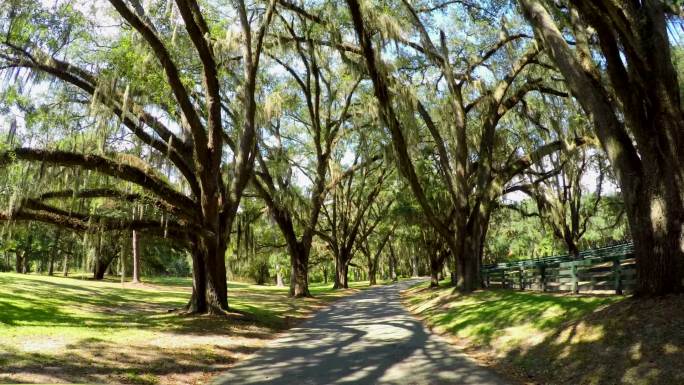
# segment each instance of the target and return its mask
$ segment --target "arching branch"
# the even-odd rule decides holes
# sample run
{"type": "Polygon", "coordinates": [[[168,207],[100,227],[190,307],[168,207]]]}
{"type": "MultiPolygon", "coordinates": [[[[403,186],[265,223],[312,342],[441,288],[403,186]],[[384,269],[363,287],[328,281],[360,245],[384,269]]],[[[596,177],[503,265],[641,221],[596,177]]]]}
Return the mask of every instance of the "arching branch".
{"type": "Polygon", "coordinates": [[[44,162],[52,165],[65,166],[73,166],[95,171],[134,183],[152,192],[162,201],[169,205],[175,206],[188,217],[195,218],[198,210],[193,200],[178,192],[165,182],[156,176],[138,167],[93,154],[82,154],[64,151],[26,148],[17,148],[12,151],[0,152],[0,167],[18,160],[37,162],[44,162]]]}
{"type": "Polygon", "coordinates": [[[35,200],[42,201],[56,199],[61,199],[76,198],[81,199],[104,198],[110,198],[124,201],[145,203],[156,207],[171,214],[183,216],[183,213],[173,206],[164,201],[141,194],[135,193],[128,193],[119,190],[108,188],[95,188],[97,189],[75,190],[68,189],[64,190],[46,192],[38,196],[35,200]]]}

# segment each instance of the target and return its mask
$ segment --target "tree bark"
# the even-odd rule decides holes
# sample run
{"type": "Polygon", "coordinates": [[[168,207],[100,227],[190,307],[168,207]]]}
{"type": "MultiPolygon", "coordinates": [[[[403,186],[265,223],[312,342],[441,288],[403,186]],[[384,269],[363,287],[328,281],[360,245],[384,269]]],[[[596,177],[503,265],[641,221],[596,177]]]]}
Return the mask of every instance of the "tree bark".
{"type": "Polygon", "coordinates": [[[186,311],[191,314],[198,314],[207,313],[208,307],[206,295],[206,269],[201,251],[195,239],[190,250],[192,261],[193,275],[192,273],[193,287],[191,298],[186,306],[186,311]]]}
{"type": "Polygon", "coordinates": [[[374,269],[369,269],[369,286],[372,286],[377,285],[377,277],[376,279],[377,272],[375,269],[375,267],[372,268],[374,269]]]}
{"type": "Polygon", "coordinates": [[[15,250],[15,271],[16,273],[20,273],[22,272],[23,260],[23,254],[24,252],[19,250],[15,250]]]}
{"type": "Polygon", "coordinates": [[[389,248],[390,252],[389,259],[390,279],[394,282],[397,282],[398,280],[397,265],[396,256],[394,252],[394,248],[391,240],[389,243],[389,248]]]}
{"type": "Polygon", "coordinates": [[[54,274],[54,261],[55,257],[54,254],[50,253],[48,264],[48,274],[49,276],[53,276],[54,274]]]}
{"type": "Polygon", "coordinates": [[[189,302],[186,306],[186,311],[191,314],[223,314],[228,311],[227,286],[225,260],[226,243],[215,237],[206,237],[205,239],[193,241],[193,245],[190,250],[193,262],[193,290],[191,298],[189,302]]]}
{"type": "Polygon", "coordinates": [[[137,231],[133,229],[132,234],[132,264],[133,262],[132,271],[132,283],[140,283],[140,265],[139,242],[139,235],[137,231]]]}
{"type": "Polygon", "coordinates": [[[335,257],[335,276],[333,289],[344,289],[348,288],[348,265],[346,259],[343,255],[340,255],[335,257]]]}
{"type": "Polygon", "coordinates": [[[306,251],[300,242],[296,242],[297,247],[293,250],[290,250],[291,262],[292,269],[290,283],[290,295],[294,297],[311,297],[308,286],[308,260],[309,256],[307,250],[306,251]]]}
{"type": "Polygon", "coordinates": [[[440,267],[436,266],[434,262],[434,258],[431,258],[430,269],[430,276],[431,278],[430,283],[430,287],[438,287],[439,285],[439,275],[440,267]]]}
{"type": "Polygon", "coordinates": [[[114,258],[107,256],[98,256],[94,264],[93,273],[93,278],[96,280],[103,280],[107,270],[114,258]]]}
{"type": "Polygon", "coordinates": [[[282,267],[280,264],[276,264],[276,286],[279,287],[284,287],[284,284],[282,271],[282,267]]]}
{"type": "Polygon", "coordinates": [[[225,258],[226,244],[215,237],[211,237],[207,238],[203,237],[200,247],[205,263],[206,283],[205,292],[207,307],[207,311],[212,314],[221,314],[228,310],[226,269],[225,264],[225,258]]]}
{"type": "Polygon", "coordinates": [[[63,262],[63,276],[66,277],[68,276],[68,254],[65,253],[64,255],[63,262]]]}

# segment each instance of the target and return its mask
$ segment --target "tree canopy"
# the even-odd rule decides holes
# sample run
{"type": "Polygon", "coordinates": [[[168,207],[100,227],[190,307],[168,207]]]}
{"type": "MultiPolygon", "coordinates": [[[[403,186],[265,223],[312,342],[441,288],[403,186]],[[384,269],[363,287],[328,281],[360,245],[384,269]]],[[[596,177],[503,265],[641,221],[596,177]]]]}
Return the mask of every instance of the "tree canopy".
{"type": "Polygon", "coordinates": [[[308,281],[334,279],[335,287],[346,288],[350,272],[371,277],[430,272],[435,283],[448,268],[458,289],[469,292],[482,286],[481,267],[486,262],[566,251],[577,256],[580,248],[632,238],[639,268],[638,293],[650,296],[680,291],[684,274],[684,157],[684,108],[681,101],[683,14],[681,3],[665,1],[493,1],[395,0],[298,1],[136,0],[25,2],[11,0],[0,3],[0,215],[5,268],[53,270],[53,264],[89,269],[100,277],[118,261],[118,271],[151,271],[193,275],[193,293],[186,310],[200,313],[229,311],[227,275],[250,276],[261,284],[276,275],[279,285],[288,280],[292,296],[309,296],[308,281]]]}

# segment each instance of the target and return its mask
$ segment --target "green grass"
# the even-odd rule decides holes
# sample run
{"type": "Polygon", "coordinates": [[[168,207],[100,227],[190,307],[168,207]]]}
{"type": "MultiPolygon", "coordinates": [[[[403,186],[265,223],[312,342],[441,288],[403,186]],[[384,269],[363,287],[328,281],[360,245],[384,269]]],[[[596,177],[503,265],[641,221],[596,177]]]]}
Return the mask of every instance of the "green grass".
{"type": "MultiPolygon", "coordinates": [[[[539,334],[558,328],[561,324],[581,317],[601,307],[620,301],[623,297],[605,296],[601,297],[575,296],[563,296],[547,294],[506,290],[480,291],[467,296],[452,296],[452,288],[445,283],[439,290],[414,290],[415,295],[408,300],[412,310],[422,315],[430,324],[467,339],[479,345],[491,345],[504,335],[509,340],[516,337],[527,338],[531,334],[539,334]]],[[[428,284],[421,284],[416,288],[425,289],[428,284]]]]}
{"type": "Polygon", "coordinates": [[[525,382],[548,384],[634,384],[644,385],[684,383],[684,329],[680,326],[684,316],[684,295],[658,300],[637,300],[619,296],[602,296],[540,293],[505,290],[478,291],[469,295],[459,295],[446,285],[436,289],[428,289],[425,283],[405,291],[405,302],[408,308],[436,330],[456,337],[456,342],[485,363],[525,382]]]}
{"type": "MultiPolygon", "coordinates": [[[[294,299],[287,297],[287,288],[229,282],[229,307],[249,315],[250,321],[203,316],[184,316],[169,311],[184,307],[190,296],[190,278],[146,277],[144,285],[122,284],[113,278],[105,281],[7,273],[0,273],[0,382],[76,382],[158,384],[188,384],[202,381],[259,348],[273,335],[348,292],[332,290],[332,285],[312,285],[311,290],[316,298],[294,299]]],[[[353,283],[357,287],[363,287],[365,283],[353,283]]]]}

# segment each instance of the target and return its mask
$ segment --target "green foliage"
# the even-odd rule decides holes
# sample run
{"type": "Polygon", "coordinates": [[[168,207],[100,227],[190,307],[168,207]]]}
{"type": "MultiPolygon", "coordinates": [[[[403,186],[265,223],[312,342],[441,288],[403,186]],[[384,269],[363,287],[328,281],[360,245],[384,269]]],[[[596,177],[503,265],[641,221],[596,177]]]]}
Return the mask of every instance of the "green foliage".
{"type": "MultiPolygon", "coordinates": [[[[493,263],[529,259],[552,255],[567,254],[567,248],[563,241],[555,236],[552,229],[541,221],[536,212],[536,205],[530,198],[516,203],[510,203],[508,207],[504,206],[493,213],[485,244],[484,263],[493,263]]],[[[579,250],[603,246],[627,240],[628,230],[622,207],[622,202],[618,196],[611,195],[604,197],[598,206],[597,212],[593,213],[588,223],[587,230],[579,244],[579,250]]],[[[593,201],[590,195],[583,198],[588,202],[593,201]]]]}

